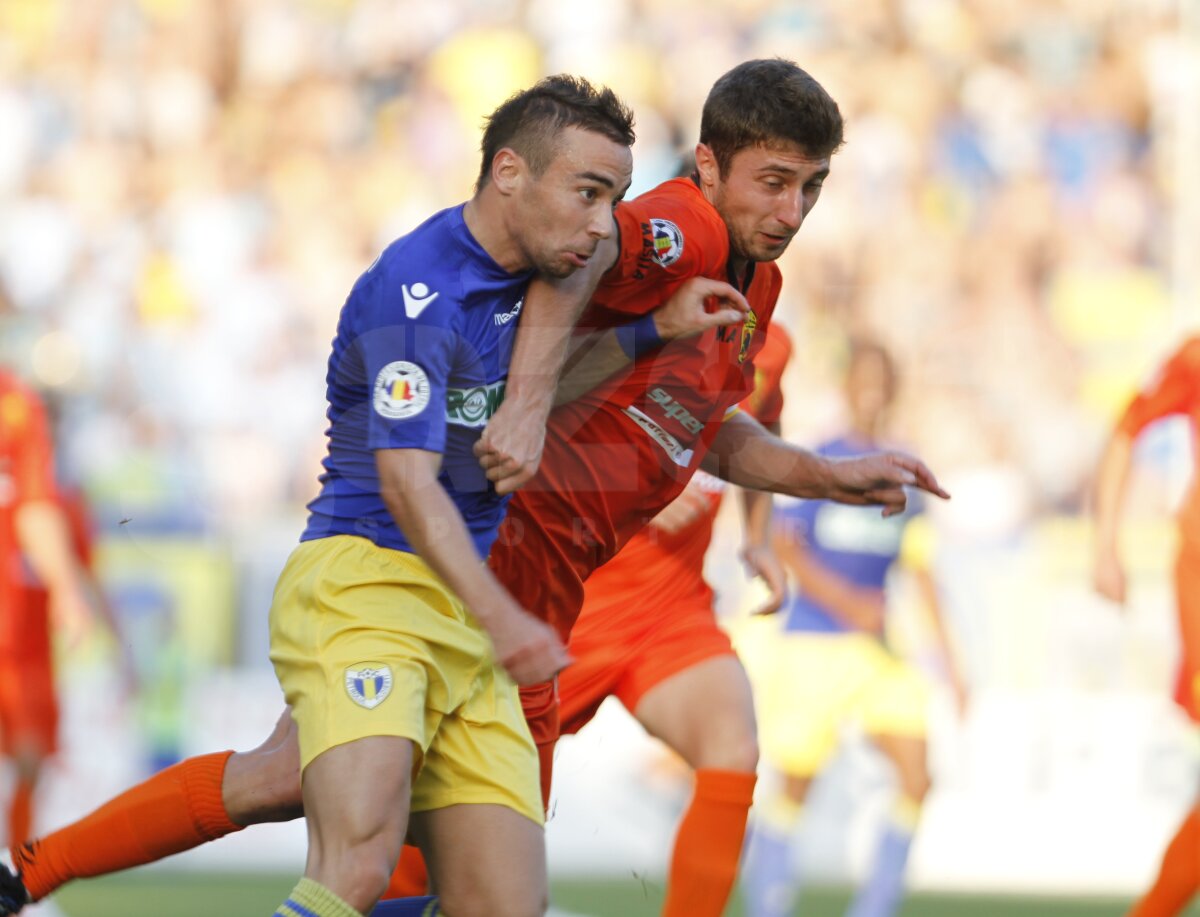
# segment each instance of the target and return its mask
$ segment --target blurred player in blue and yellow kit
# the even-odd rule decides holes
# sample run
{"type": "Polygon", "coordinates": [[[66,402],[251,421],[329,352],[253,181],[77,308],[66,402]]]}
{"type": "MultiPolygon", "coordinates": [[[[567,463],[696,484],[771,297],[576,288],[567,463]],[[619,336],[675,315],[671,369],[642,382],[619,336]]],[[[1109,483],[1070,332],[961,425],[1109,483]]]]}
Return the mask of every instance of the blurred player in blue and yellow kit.
{"type": "MultiPolygon", "coordinates": [[[[925,744],[929,688],[923,675],[891,653],[885,642],[886,580],[898,561],[913,570],[934,614],[937,632],[961,710],[966,694],[946,638],[928,568],[929,535],[915,500],[904,514],[883,517],[878,510],[820,501],[786,500],[776,506],[775,547],[798,588],[782,612],[782,633],[772,633],[770,646],[751,652],[760,729],[763,760],[781,776],[781,793],[760,808],[745,876],[749,913],[755,917],[780,917],[791,914],[799,883],[790,846],[810,784],[836,751],[841,726],[853,720],[891,761],[899,781],[899,799],[879,845],[871,874],[847,912],[854,917],[883,917],[898,911],[907,856],[920,807],[930,785],[925,744]]],[[[851,420],[851,430],[816,449],[830,458],[849,457],[878,449],[883,420],[896,391],[896,373],[889,354],[879,345],[861,341],[852,345],[846,380],[846,398],[851,420]]]]}
{"type": "Polygon", "coordinates": [[[483,141],[483,167],[475,196],[465,204],[443,211],[391,245],[357,281],[342,311],[327,374],[329,443],[320,495],[311,503],[308,526],[279,579],[271,611],[271,657],[299,732],[303,798],[311,839],[305,876],[277,912],[278,917],[352,917],[369,912],[385,889],[410,825],[425,851],[434,882],[451,914],[541,913],[547,895],[537,754],[522,712],[516,684],[546,681],[569,661],[552,629],[523,610],[484,565],[506,505],[473,450],[503,394],[525,292],[535,274],[563,280],[564,303],[581,306],[588,292],[569,280],[613,231],[612,208],[630,183],[633,116],[613,94],[568,77],[552,77],[507,101],[490,117],[483,141]]]}

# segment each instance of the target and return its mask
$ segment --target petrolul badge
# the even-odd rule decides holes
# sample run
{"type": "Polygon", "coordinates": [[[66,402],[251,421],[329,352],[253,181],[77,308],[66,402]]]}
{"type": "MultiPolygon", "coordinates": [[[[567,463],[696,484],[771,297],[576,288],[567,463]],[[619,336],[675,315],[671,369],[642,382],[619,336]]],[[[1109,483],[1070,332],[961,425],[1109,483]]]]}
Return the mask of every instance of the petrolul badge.
{"type": "Polygon", "coordinates": [[[743,323],[738,356],[738,363],[741,364],[746,360],[754,332],[757,326],[757,317],[753,310],[747,313],[743,323]]]}
{"type": "Polygon", "coordinates": [[[390,694],[393,684],[393,676],[389,666],[375,662],[363,662],[347,668],[345,674],[345,686],[348,694],[355,703],[369,710],[379,706],[390,694]]]}

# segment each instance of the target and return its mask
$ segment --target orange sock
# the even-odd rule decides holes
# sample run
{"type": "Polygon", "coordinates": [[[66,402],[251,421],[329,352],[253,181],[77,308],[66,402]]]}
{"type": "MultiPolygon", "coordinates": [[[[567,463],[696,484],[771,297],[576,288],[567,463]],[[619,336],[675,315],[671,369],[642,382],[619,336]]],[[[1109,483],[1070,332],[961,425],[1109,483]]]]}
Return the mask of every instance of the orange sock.
{"type": "Polygon", "coordinates": [[[678,830],[669,871],[667,894],[662,913],[663,917],[718,917],[723,913],[736,878],[749,810],[752,804],[756,776],[752,773],[706,769],[696,770],[693,797],[678,830]]]}
{"type": "Polygon", "coordinates": [[[429,881],[426,865],[420,849],[415,846],[406,844],[403,848],[400,859],[381,900],[388,900],[397,898],[418,897],[428,895],[429,881]]]}
{"type": "Polygon", "coordinates": [[[10,845],[15,846],[29,840],[32,817],[33,794],[36,786],[35,782],[18,779],[14,789],[14,793],[9,812],[8,825],[8,836],[10,845]]]}
{"type": "Polygon", "coordinates": [[[190,758],[163,771],[123,793],[80,820],[45,837],[12,849],[13,859],[33,900],[39,900],[72,879],[101,875],[158,860],[242,829],[228,818],[222,798],[222,779],[231,751],[190,758]]]}
{"type": "Polygon", "coordinates": [[[1163,858],[1159,874],[1153,886],[1129,913],[1128,917],[1173,917],[1181,912],[1200,888],[1200,806],[1196,806],[1189,814],[1168,846],[1163,858]]]}

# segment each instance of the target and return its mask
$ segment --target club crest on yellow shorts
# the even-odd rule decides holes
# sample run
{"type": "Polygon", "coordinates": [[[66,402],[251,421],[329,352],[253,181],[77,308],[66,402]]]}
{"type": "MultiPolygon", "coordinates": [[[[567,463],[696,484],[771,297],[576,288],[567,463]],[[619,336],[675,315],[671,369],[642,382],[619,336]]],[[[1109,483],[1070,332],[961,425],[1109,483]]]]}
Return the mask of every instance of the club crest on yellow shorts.
{"type": "Polygon", "coordinates": [[[348,667],[345,672],[345,687],[350,698],[357,704],[367,709],[373,709],[381,704],[390,694],[393,686],[393,676],[389,666],[376,662],[361,662],[348,667]]]}

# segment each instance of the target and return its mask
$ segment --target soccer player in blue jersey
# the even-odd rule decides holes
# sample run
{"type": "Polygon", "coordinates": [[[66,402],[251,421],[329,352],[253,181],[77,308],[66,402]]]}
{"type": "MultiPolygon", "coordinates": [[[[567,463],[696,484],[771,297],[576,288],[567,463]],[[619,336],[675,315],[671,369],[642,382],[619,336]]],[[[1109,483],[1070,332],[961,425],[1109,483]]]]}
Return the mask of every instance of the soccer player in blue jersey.
{"type": "Polygon", "coordinates": [[[278,917],[357,917],[370,911],[385,889],[408,831],[419,840],[446,908],[454,915],[542,914],[547,898],[537,755],[518,700],[517,685],[548,680],[569,661],[554,632],[517,604],[483,564],[506,506],[472,451],[503,393],[519,314],[531,277],[569,278],[613,232],[612,208],[629,186],[633,115],[609,90],[597,91],[584,81],[559,75],[511,98],[490,117],[483,141],[483,163],[476,193],[467,203],[439,213],[388,247],[356,283],[342,311],[328,368],[329,443],[320,495],[311,503],[307,528],[279,578],[270,615],[271,657],[300,735],[303,801],[309,827],[309,853],[304,876],[276,913],[278,917]]]}
{"type": "MultiPolygon", "coordinates": [[[[913,500],[905,514],[882,517],[878,512],[824,501],[791,501],[777,507],[775,548],[799,589],[782,611],[782,628],[752,661],[763,760],[781,776],[780,793],[760,806],[743,878],[750,917],[783,917],[792,913],[801,877],[795,873],[791,844],[810,784],[837,749],[839,729],[848,721],[857,721],[876,747],[888,757],[899,781],[898,799],[877,848],[870,875],[847,911],[851,917],[885,917],[899,910],[907,857],[920,808],[930,785],[925,743],[928,688],[923,675],[891,654],[884,641],[885,582],[894,563],[902,560],[914,573],[933,615],[948,674],[961,711],[967,694],[944,629],[928,564],[928,535],[922,532],[913,500]]],[[[896,390],[896,373],[889,353],[877,344],[859,341],[852,347],[846,381],[846,396],[851,419],[850,431],[818,448],[819,453],[836,459],[878,450],[883,420],[896,390]]]]}

